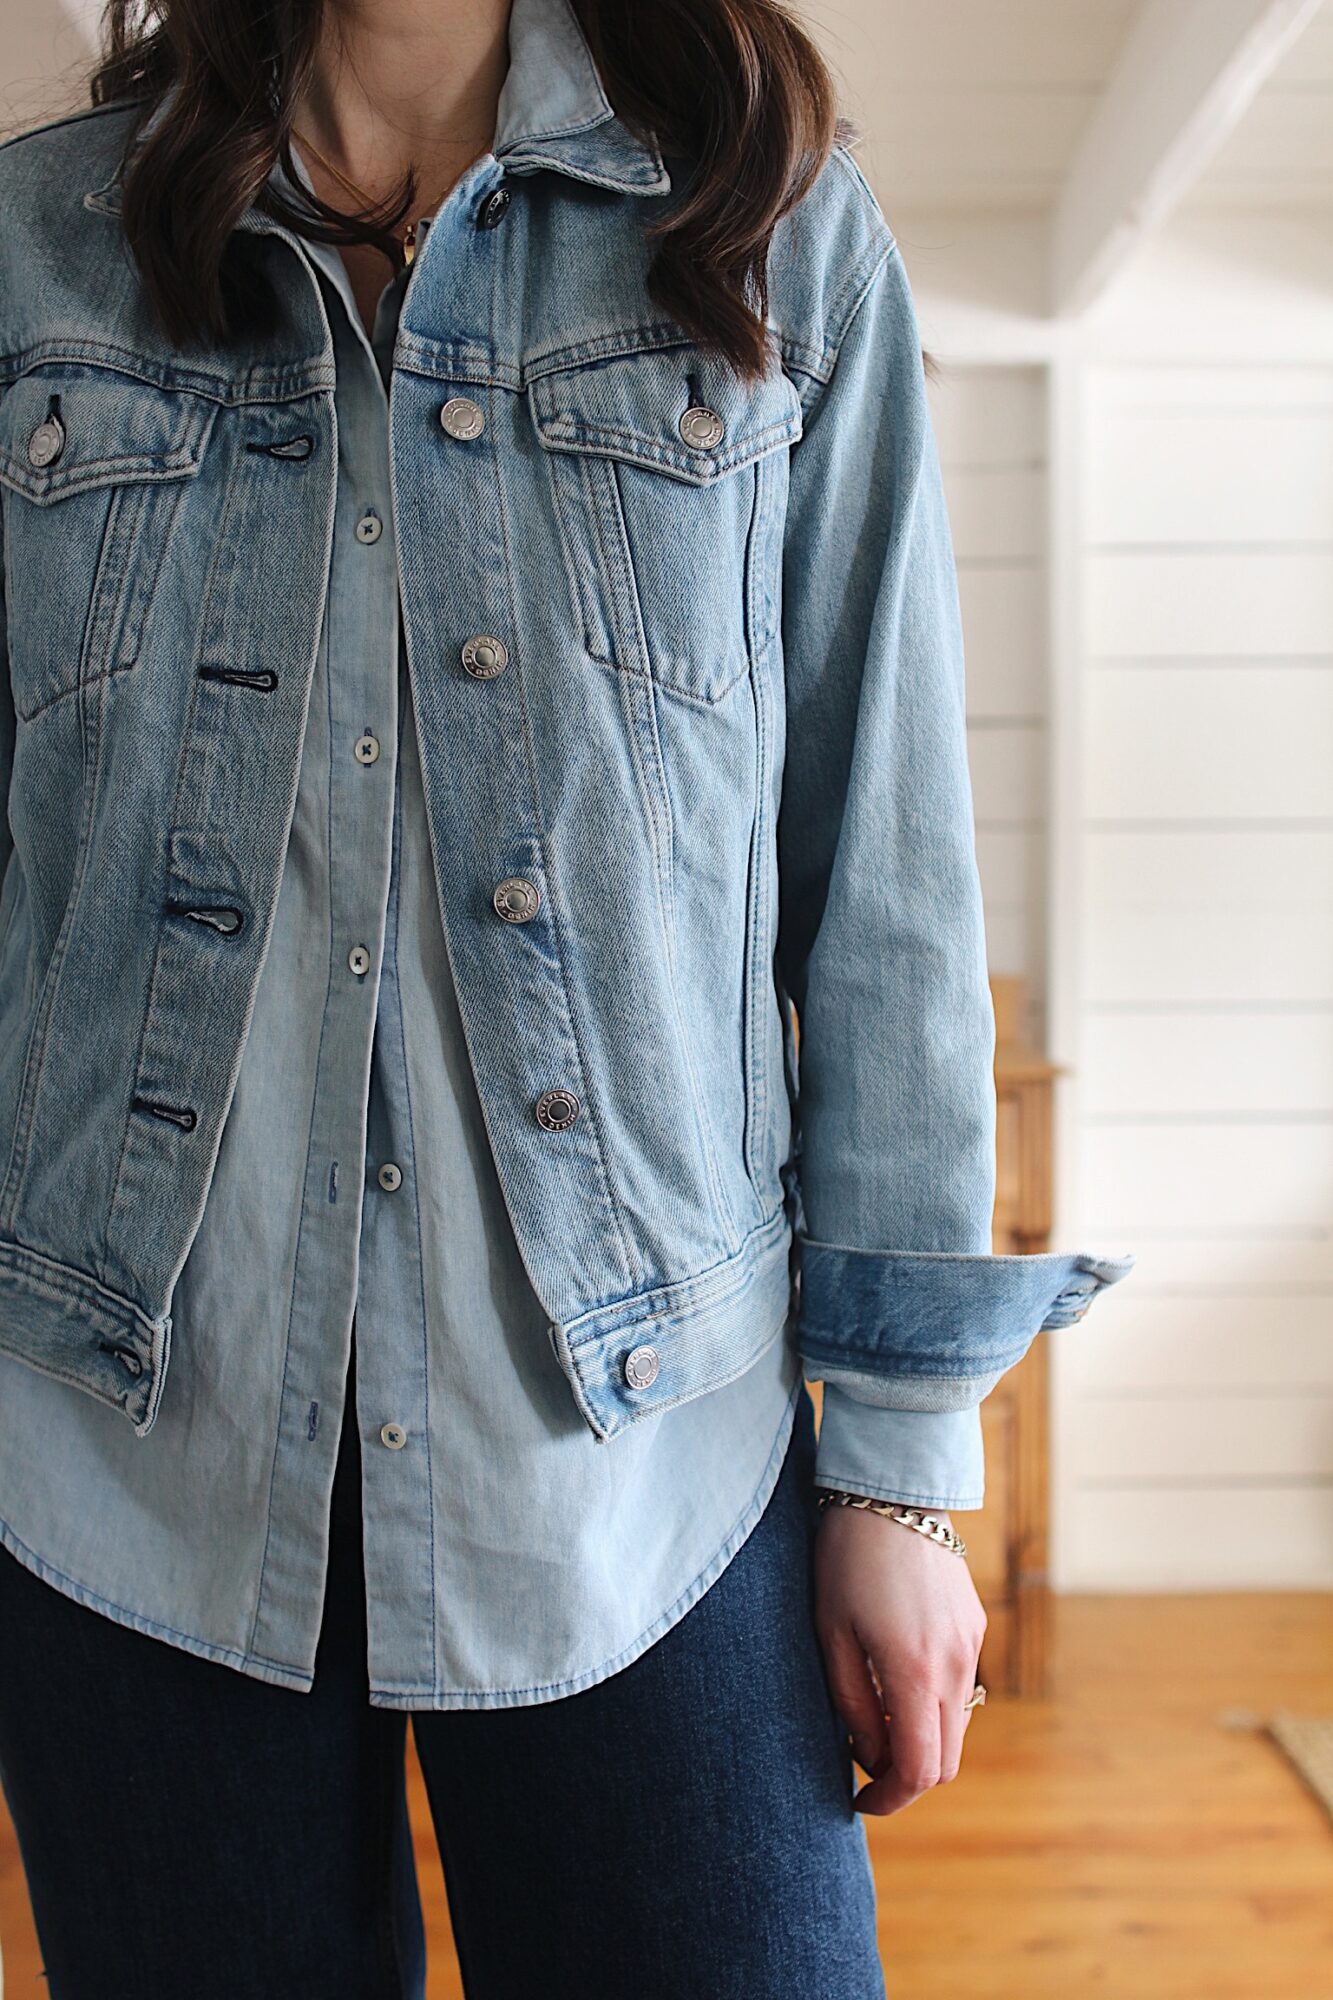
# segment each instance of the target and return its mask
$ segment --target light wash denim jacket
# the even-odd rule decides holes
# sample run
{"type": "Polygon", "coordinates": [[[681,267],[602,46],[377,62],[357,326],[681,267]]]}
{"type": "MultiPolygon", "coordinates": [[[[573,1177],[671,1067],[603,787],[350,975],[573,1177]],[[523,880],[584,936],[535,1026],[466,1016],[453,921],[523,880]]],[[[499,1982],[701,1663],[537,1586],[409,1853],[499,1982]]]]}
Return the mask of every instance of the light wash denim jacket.
{"type": "MultiPolygon", "coordinates": [[[[953,560],[910,294],[893,237],[853,159],[840,147],[773,242],[771,322],[781,365],[745,387],[648,300],[643,226],[686,178],[611,113],[563,0],[516,0],[552,66],[539,111],[469,167],[434,222],[434,260],[406,302],[395,349],[390,441],[399,577],[441,911],[494,1161],[556,1361],[595,1439],[733,1380],[791,1323],[807,1373],[864,1404],[928,1413],[972,1409],[1042,1328],[1069,1325],[1133,1260],[1076,1253],[989,1255],[994,1169],[993,1039],[965,750],[961,632],[953,560]],[[519,884],[523,921],[499,915],[500,884],[519,884]]],[[[175,352],[151,322],[116,220],[125,108],[109,106],[0,148],[0,465],[10,686],[8,856],[0,910],[0,1348],[116,1408],[146,1438],[168,1381],[174,1287],[203,1211],[275,912],[328,578],[337,475],[331,339],[317,287],[277,225],[251,209],[236,232],[275,309],[233,347],[175,352]]]]}
{"type": "MultiPolygon", "coordinates": [[[[579,1413],[549,1346],[546,1315],[527,1278],[489,1146],[443,936],[398,598],[387,397],[401,299],[430,273],[436,247],[423,220],[414,263],[384,284],[368,339],[343,260],[332,245],[308,243],[335,343],[338,486],[331,565],[283,876],[240,1066],[202,1216],[174,1291],[172,1376],[146,1444],[113,1408],[0,1352],[0,1544],[50,1585],[115,1621],[255,1678],[304,1692],[313,1685],[326,1591],[335,1467],[351,1426],[360,1439],[361,1480],[347,1503],[359,1526],[365,1581],[365,1672],[371,1705],[425,1710],[555,1701],[622,1669],[672,1627],[712,1585],[759,1519],[780,1473],[802,1387],[791,1337],[775,1341],[733,1382],[630,1425],[609,1445],[599,1443],[579,1413]],[[355,1396],[347,1383],[355,1314],[355,1396]]],[[[965,1498],[977,1475],[957,1447],[975,1412],[952,1417],[852,1406],[855,1446],[902,1493],[965,1498]]],[[[527,37],[518,36],[516,83],[526,70],[527,37]]]]}

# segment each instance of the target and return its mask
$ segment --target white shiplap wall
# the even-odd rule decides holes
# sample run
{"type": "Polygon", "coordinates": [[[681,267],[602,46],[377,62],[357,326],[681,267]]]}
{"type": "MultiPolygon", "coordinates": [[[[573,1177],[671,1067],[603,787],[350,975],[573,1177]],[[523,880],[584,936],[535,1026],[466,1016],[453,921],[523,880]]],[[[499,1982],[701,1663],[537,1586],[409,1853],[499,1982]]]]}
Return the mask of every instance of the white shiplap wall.
{"type": "Polygon", "coordinates": [[[988,959],[993,971],[1025,976],[1031,1031],[1040,1046],[1044,1023],[1045,782],[1047,682],[1045,503],[1046,481],[1043,371],[1032,368],[942,366],[928,384],[954,542],[966,648],[969,750],[986,915],[988,959]]]}
{"type": "Polygon", "coordinates": [[[1079,1069],[1072,1138],[1081,1237],[1092,1247],[1136,1248],[1140,1265],[1060,1347],[1057,1374],[1057,1576],[1066,1587],[1311,1586],[1333,1582],[1333,367],[1246,362],[1100,362],[1088,368],[1083,409],[1078,743],[1082,963],[1076,969],[1079,1069]]]}

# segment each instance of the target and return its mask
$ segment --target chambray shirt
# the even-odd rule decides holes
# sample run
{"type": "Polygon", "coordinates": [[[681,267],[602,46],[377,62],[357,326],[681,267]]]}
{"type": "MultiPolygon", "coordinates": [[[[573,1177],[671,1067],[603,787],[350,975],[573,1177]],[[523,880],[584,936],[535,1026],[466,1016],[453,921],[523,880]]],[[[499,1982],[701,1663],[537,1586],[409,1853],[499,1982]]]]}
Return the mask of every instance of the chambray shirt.
{"type": "MultiPolygon", "coordinates": [[[[397,588],[386,411],[398,314],[411,266],[384,288],[368,340],[338,251],[307,243],[335,341],[339,491],[331,574],[281,894],[207,1205],[175,1290],[172,1377],[150,1438],[139,1440],[117,1410],[0,1354],[0,1539],[21,1561],[76,1600],[129,1626],[263,1680],[301,1690],[311,1686],[323,1599],[333,1473],[341,1422],[360,1426],[371,1704],[442,1709],[539,1702],[584,1688],[632,1661],[698,1600],[757,1522],[779,1472],[802,1384],[790,1333],[734,1381],[598,1442],[578,1412],[551,1349],[495,1169],[456,1001],[437,900],[397,588]],[[343,1408],[354,1312],[357,1408],[343,1408]]],[[[875,1409],[826,1388],[820,1476],[863,1491],[940,1505],[975,1505],[981,1496],[978,1416],[875,1409]]]]}

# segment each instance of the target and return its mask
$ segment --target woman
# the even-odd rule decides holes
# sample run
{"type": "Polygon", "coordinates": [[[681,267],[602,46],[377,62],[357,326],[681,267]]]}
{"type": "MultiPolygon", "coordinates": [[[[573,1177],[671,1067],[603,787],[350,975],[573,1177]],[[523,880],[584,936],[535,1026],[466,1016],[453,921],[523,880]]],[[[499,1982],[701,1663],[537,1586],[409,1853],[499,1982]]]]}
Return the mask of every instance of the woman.
{"type": "Polygon", "coordinates": [[[958,1771],[984,1619],[945,1511],[981,1499],[978,1402],[1042,1327],[1068,1323],[1125,1265],[1081,1256],[992,1258],[992,1036],[967,782],[956,586],[910,295],[895,241],[835,127],[828,80],[805,36],[770,0],[287,0],[114,0],[91,108],[0,148],[7,856],[0,935],[0,1761],[54,1997],[422,1994],[424,1950],[402,1786],[405,1712],[413,1712],[470,2000],[553,1992],[857,2000],[882,1993],[862,1814],[893,1812],[958,1771]],[[803,1374],[825,1383],[817,1444],[803,1374]]]}

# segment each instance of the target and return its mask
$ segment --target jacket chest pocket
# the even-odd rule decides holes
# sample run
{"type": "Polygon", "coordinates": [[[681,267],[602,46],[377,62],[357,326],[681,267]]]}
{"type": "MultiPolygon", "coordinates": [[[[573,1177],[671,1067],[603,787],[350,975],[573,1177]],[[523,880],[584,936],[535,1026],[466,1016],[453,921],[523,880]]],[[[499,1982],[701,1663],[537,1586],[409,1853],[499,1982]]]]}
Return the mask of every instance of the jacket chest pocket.
{"type": "Polygon", "coordinates": [[[775,367],[760,385],[744,384],[690,346],[622,357],[544,374],[529,383],[529,405],[548,471],[572,602],[584,649],[601,663],[649,673],[662,687],[706,703],[716,702],[740,679],[777,630],[780,614],[781,545],[787,486],[787,449],[801,434],[801,405],[792,381],[775,367]]]}
{"type": "Polygon", "coordinates": [[[26,721],[87,683],[134,666],[170,533],[185,485],[198,472],[217,406],[203,398],[146,384],[111,370],[65,363],[40,367],[16,380],[0,400],[0,503],[3,507],[4,582],[10,677],[16,714],[26,721]]]}

